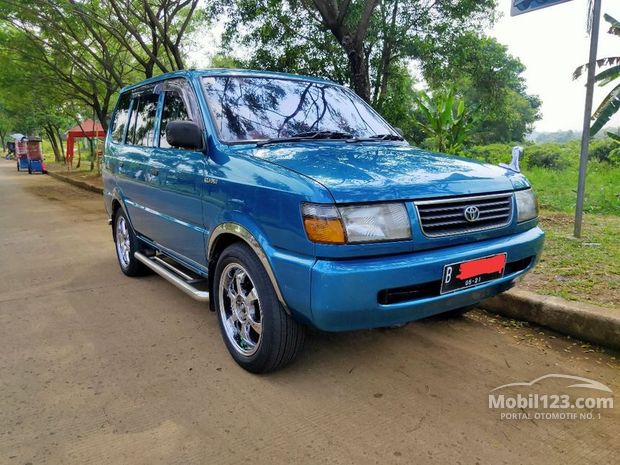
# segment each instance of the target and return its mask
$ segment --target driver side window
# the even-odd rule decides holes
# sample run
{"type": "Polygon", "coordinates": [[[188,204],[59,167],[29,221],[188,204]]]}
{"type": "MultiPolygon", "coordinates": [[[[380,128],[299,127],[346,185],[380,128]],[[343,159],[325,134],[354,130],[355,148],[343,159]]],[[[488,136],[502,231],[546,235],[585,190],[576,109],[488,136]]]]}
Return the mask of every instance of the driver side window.
{"type": "Polygon", "coordinates": [[[162,148],[171,148],[171,146],[168,142],[166,136],[166,129],[168,122],[178,120],[191,120],[185,103],[180,93],[176,90],[166,90],[165,92],[162,115],[160,127],[160,139],[159,146],[162,148]]]}

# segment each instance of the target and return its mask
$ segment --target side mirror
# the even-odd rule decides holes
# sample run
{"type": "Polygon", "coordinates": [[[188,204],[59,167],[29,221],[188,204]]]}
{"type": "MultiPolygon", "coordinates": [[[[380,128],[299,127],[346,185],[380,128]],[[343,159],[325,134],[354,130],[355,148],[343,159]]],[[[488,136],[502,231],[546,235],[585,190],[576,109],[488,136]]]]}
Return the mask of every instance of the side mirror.
{"type": "Polygon", "coordinates": [[[168,123],[166,127],[166,138],[168,143],[173,147],[196,150],[202,150],[204,147],[202,132],[202,130],[199,125],[192,121],[180,120],[175,120],[168,123]]]}
{"type": "Polygon", "coordinates": [[[515,146],[512,150],[512,159],[510,164],[499,163],[499,166],[513,171],[519,173],[521,173],[519,163],[520,159],[524,151],[523,147],[519,146],[515,146]]]}

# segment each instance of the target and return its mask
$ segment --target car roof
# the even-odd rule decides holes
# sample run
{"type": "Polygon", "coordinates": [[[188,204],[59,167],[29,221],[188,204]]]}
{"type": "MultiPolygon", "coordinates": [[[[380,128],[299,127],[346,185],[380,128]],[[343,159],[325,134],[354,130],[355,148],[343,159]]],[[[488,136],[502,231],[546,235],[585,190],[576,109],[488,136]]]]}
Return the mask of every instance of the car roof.
{"type": "Polygon", "coordinates": [[[195,69],[181,70],[167,73],[141,81],[137,83],[126,86],[121,89],[121,93],[153,83],[172,78],[179,77],[191,78],[195,76],[241,76],[267,78],[273,78],[315,82],[336,85],[338,84],[330,80],[317,77],[308,76],[279,72],[242,69],[216,68],[208,69],[195,69]]]}

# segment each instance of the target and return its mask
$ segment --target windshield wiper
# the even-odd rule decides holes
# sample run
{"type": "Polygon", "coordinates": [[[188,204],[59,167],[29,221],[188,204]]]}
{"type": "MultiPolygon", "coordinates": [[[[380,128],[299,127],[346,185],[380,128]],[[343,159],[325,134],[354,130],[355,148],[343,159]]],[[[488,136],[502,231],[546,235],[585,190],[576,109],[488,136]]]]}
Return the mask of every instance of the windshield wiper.
{"type": "Polygon", "coordinates": [[[377,134],[364,138],[355,138],[347,140],[347,142],[355,143],[356,142],[379,141],[403,141],[405,140],[402,136],[389,133],[384,134],[377,134]]]}
{"type": "Polygon", "coordinates": [[[352,134],[343,132],[333,131],[310,131],[308,132],[304,132],[295,134],[291,137],[300,137],[314,139],[348,139],[352,137],[352,134]]]}
{"type": "Polygon", "coordinates": [[[262,146],[275,143],[297,142],[302,141],[323,139],[345,139],[349,140],[352,136],[351,134],[342,132],[332,131],[310,131],[308,132],[304,132],[293,134],[292,136],[284,138],[273,138],[258,142],[256,146],[262,146]]]}

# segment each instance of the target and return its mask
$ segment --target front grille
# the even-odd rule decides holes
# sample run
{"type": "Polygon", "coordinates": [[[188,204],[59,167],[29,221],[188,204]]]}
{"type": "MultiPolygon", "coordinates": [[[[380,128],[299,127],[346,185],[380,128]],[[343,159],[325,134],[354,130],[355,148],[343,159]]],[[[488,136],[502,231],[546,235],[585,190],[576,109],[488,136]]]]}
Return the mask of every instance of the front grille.
{"type": "Polygon", "coordinates": [[[485,195],[466,197],[458,197],[438,200],[418,201],[414,202],[417,209],[422,230],[426,236],[433,237],[453,235],[498,228],[508,225],[512,221],[513,208],[512,193],[485,195]],[[477,219],[466,219],[466,211],[467,207],[473,207],[474,214],[477,207],[479,215],[477,219]]]}

